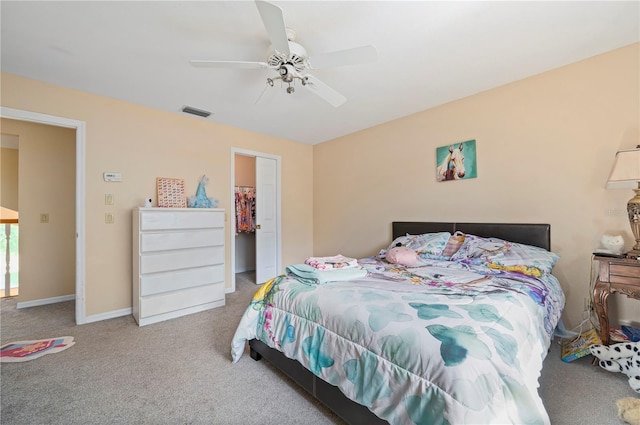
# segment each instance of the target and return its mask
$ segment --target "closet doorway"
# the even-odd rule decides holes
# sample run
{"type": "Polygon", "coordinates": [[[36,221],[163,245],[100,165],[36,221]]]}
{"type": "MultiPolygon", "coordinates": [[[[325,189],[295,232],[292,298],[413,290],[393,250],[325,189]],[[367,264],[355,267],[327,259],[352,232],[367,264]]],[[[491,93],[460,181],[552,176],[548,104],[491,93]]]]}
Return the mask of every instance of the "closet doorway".
{"type": "Polygon", "coordinates": [[[236,290],[236,273],[255,272],[255,284],[260,284],[279,274],[281,269],[281,213],[280,209],[281,173],[281,160],[279,156],[238,149],[231,149],[231,175],[230,232],[230,256],[231,280],[230,293],[236,290]]]}

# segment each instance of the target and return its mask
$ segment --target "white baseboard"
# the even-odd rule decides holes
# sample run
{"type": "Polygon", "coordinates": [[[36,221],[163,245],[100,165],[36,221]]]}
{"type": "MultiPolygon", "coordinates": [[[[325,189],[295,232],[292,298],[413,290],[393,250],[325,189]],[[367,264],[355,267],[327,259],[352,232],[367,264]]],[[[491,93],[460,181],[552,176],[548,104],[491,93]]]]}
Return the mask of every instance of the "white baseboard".
{"type": "Polygon", "coordinates": [[[132,315],[132,308],[126,308],[124,309],[102,313],[85,317],[85,323],[91,323],[109,319],[126,316],[132,315]]]}
{"type": "MultiPolygon", "coordinates": [[[[74,294],[70,295],[49,298],[22,302],[18,302],[16,305],[17,310],[18,309],[39,306],[56,303],[75,300],[76,296],[74,294]]],[[[132,315],[132,308],[126,308],[124,309],[102,313],[85,317],[85,322],[82,324],[91,323],[114,318],[132,315]]]]}
{"type": "Polygon", "coordinates": [[[75,300],[76,297],[75,294],[70,294],[72,295],[61,296],[29,301],[21,302],[17,302],[16,307],[18,309],[31,307],[44,305],[62,302],[71,301],[75,300]]]}

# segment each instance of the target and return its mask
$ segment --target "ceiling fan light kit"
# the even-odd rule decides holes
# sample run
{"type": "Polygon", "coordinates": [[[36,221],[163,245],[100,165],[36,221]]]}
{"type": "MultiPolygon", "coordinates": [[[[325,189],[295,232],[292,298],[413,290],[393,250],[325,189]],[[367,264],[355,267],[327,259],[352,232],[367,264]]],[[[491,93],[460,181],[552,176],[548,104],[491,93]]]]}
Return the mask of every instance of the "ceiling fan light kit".
{"type": "Polygon", "coordinates": [[[265,91],[274,86],[277,79],[283,82],[287,93],[291,94],[295,92],[294,84],[297,79],[306,88],[336,108],[346,102],[347,98],[306,71],[310,70],[373,62],[377,60],[377,49],[371,45],[325,53],[310,57],[304,47],[295,41],[296,32],[285,25],[283,10],[274,4],[260,0],[256,0],[255,3],[271,42],[266,62],[203,60],[190,60],[191,65],[197,67],[251,69],[272,69],[279,74],[274,77],[267,77],[266,86],[256,103],[261,99],[265,91]]]}

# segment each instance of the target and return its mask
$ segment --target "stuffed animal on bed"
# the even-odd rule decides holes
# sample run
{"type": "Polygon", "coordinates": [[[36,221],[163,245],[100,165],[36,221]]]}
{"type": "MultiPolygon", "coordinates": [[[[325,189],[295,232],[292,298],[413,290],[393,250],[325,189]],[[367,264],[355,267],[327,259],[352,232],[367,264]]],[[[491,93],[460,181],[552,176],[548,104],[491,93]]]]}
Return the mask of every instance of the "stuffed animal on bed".
{"type": "Polygon", "coordinates": [[[387,261],[393,264],[398,264],[408,266],[412,266],[416,264],[419,260],[417,253],[413,250],[407,247],[401,245],[392,248],[386,253],[385,257],[387,261]]]}
{"type": "Polygon", "coordinates": [[[624,342],[606,346],[598,344],[591,345],[589,348],[591,354],[600,359],[599,365],[606,370],[613,372],[620,372],[629,377],[629,384],[634,391],[640,393],[640,342],[624,342]]]}

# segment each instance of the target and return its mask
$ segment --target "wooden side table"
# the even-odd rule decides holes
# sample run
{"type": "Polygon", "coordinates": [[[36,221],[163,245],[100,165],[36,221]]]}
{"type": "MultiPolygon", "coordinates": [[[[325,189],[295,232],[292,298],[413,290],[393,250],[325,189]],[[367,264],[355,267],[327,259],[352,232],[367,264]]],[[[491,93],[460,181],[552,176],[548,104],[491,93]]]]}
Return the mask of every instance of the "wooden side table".
{"type": "Polygon", "coordinates": [[[609,324],[607,300],[610,294],[617,292],[622,293],[630,297],[640,300],[640,260],[634,259],[603,257],[595,255],[594,259],[598,264],[598,277],[594,289],[594,308],[600,324],[600,337],[602,344],[608,345],[610,341],[609,332],[609,324]]]}

